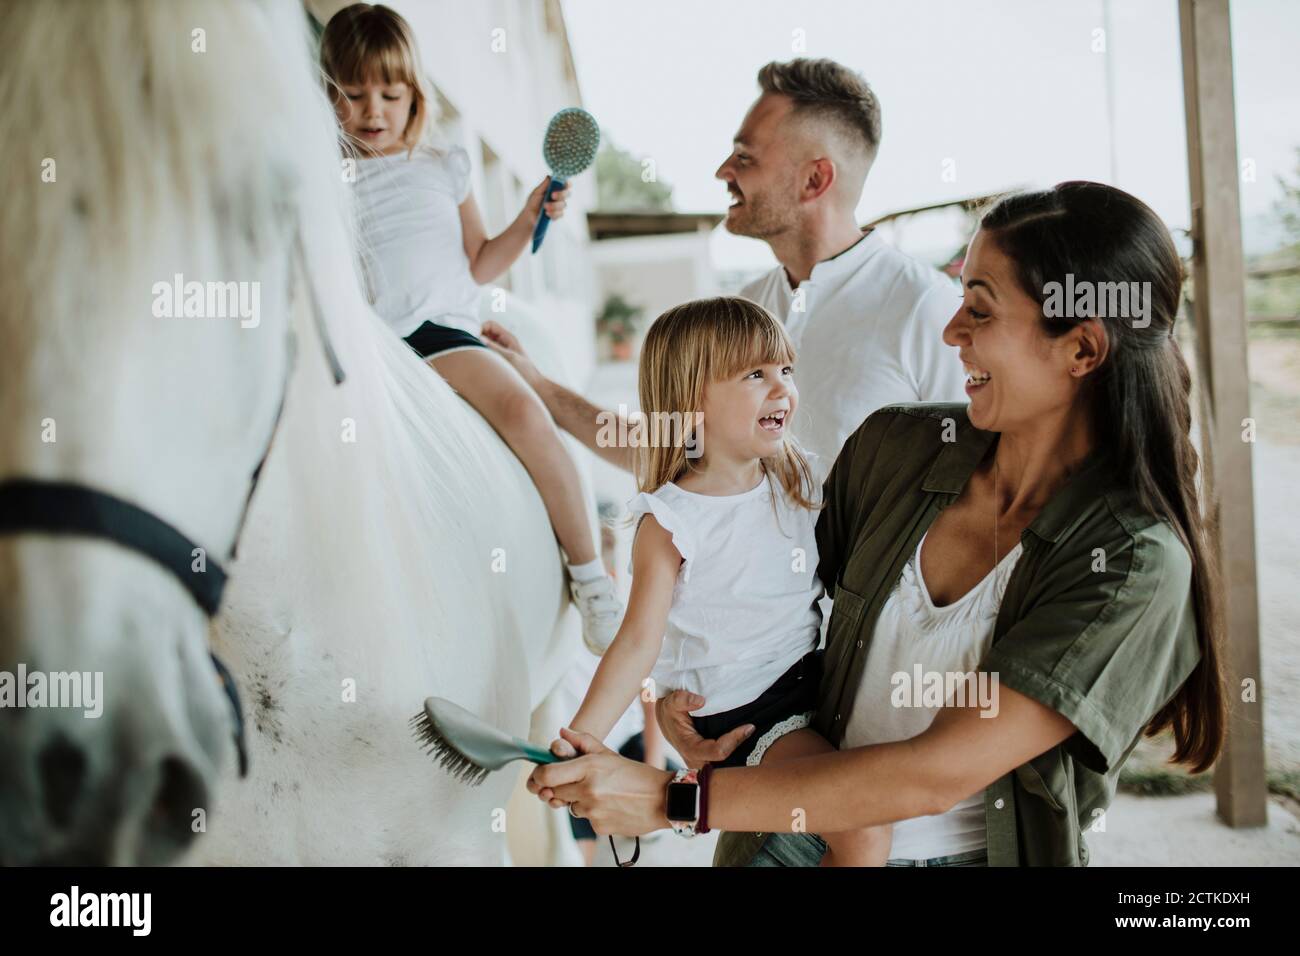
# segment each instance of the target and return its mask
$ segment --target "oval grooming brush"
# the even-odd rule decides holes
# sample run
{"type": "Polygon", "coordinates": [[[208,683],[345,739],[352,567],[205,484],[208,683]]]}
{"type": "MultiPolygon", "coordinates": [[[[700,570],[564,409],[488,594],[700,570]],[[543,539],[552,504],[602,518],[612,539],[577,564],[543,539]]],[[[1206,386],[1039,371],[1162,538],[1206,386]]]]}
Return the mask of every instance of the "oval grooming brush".
{"type": "Polygon", "coordinates": [[[581,173],[591,166],[595,159],[600,139],[599,127],[594,117],[583,109],[574,107],[561,110],[553,117],[548,125],[543,144],[543,157],[551,173],[551,180],[543,200],[543,207],[534,231],[531,251],[535,254],[543,241],[550,221],[544,208],[554,192],[564,187],[568,179],[581,173]]]}
{"type": "Polygon", "coordinates": [[[443,698],[431,697],[426,699],[423,710],[409,721],[414,734],[426,751],[451,775],[471,785],[481,785],[490,772],[499,770],[514,760],[528,760],[536,764],[548,764],[564,760],[546,749],[509,735],[456,704],[443,698]]]}
{"type": "MultiPolygon", "coordinates": [[[[527,760],[537,764],[550,764],[573,758],[558,757],[546,749],[503,732],[462,707],[442,698],[430,697],[425,700],[423,709],[410,720],[413,733],[424,749],[451,775],[471,785],[479,785],[485,781],[490,772],[499,770],[515,760],[527,760]]],[[[639,858],[639,836],[636,840],[633,856],[627,861],[619,861],[612,834],[609,840],[616,864],[620,867],[633,866],[639,858]]]]}

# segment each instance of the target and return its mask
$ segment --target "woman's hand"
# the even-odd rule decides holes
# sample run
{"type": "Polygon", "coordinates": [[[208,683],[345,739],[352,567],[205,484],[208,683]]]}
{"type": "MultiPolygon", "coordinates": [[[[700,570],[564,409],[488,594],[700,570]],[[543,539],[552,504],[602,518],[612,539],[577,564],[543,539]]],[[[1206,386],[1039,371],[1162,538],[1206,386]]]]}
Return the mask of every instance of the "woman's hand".
{"type": "MultiPolygon", "coordinates": [[[[521,216],[528,218],[531,224],[535,225],[539,217],[542,206],[542,200],[552,178],[548,176],[530,193],[521,216]]],[[[544,207],[547,216],[554,221],[563,217],[571,187],[566,186],[556,190],[544,207]]]]}
{"type": "Polygon", "coordinates": [[[493,320],[483,322],[480,336],[491,349],[512,365],[524,380],[536,391],[540,394],[541,386],[546,379],[523,350],[517,338],[506,328],[493,320]]]}
{"type": "Polygon", "coordinates": [[[685,761],[688,768],[700,768],[706,763],[717,763],[726,759],[755,729],[753,724],[745,724],[737,727],[716,739],[705,739],[697,732],[691,719],[690,712],[704,706],[706,698],[681,690],[675,690],[669,695],[658,700],[656,706],[656,715],[660,730],[685,761]]]}
{"type": "Polygon", "coordinates": [[[619,756],[593,737],[564,728],[560,731],[562,739],[552,749],[561,757],[570,752],[581,755],[565,762],[537,767],[527,781],[528,790],[557,809],[572,803],[572,813],[588,820],[597,835],[637,836],[671,826],[666,817],[667,785],[674,775],[619,756]]]}

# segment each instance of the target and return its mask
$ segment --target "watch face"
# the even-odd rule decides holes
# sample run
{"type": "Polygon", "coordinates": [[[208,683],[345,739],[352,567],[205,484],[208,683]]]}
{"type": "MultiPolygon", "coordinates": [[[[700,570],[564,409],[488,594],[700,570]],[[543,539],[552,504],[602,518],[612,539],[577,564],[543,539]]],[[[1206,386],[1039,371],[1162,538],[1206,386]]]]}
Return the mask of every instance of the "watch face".
{"type": "Polygon", "coordinates": [[[698,817],[698,801],[699,785],[695,783],[670,783],[668,787],[666,817],[671,821],[696,821],[698,817]]]}

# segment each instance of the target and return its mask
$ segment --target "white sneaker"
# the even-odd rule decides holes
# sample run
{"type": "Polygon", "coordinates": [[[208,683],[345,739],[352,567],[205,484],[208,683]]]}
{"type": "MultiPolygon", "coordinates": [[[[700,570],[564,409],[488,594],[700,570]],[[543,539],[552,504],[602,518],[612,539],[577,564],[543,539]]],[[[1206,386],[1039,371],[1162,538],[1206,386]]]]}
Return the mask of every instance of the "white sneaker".
{"type": "Polygon", "coordinates": [[[582,617],[584,643],[593,654],[601,657],[614,640],[624,615],[624,606],[615,593],[614,582],[607,575],[588,582],[570,581],[570,594],[582,617]]]}

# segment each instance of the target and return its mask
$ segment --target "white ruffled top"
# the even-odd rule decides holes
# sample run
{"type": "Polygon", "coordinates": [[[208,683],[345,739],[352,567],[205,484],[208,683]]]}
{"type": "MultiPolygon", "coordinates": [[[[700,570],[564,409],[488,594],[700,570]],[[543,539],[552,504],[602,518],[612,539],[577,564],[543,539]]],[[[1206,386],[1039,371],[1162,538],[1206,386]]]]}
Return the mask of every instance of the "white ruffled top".
{"type": "MultiPolygon", "coordinates": [[[[1009,579],[1023,550],[1019,542],[978,585],[950,605],[935,606],[921,572],[920,556],[927,532],[904,568],[877,619],[859,686],[840,749],[914,738],[927,729],[942,705],[940,687],[948,688],[957,675],[974,672],[990,647],[997,614],[1009,579]]],[[[986,848],[984,791],[964,800],[947,813],[896,822],[890,859],[925,859],[986,848]]]]}
{"type": "Polygon", "coordinates": [[[953,603],[936,607],[931,598],[920,569],[920,554],[927,533],[904,568],[894,592],[907,617],[921,629],[930,640],[941,637],[951,639],[960,647],[969,643],[971,635],[979,631],[987,631],[986,638],[991,638],[993,622],[996,617],[1006,585],[1022,550],[1022,545],[1018,543],[981,582],[953,603]]]}
{"type": "Polygon", "coordinates": [[[816,574],[818,559],[815,531],[817,513],[788,501],[778,484],[765,478],[751,490],[736,495],[713,496],[690,492],[670,482],[652,493],[640,493],[627,504],[637,523],[648,512],[668,531],[682,559],[661,651],[651,675],[660,698],[676,688],[703,695],[707,704],[695,713],[702,716],[730,710],[754,700],[803,655],[815,649],[820,639],[822,585],[816,574]]]}

